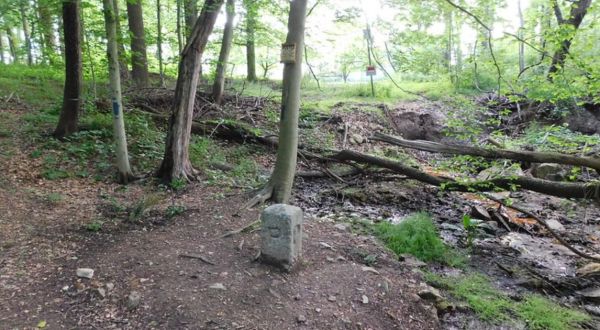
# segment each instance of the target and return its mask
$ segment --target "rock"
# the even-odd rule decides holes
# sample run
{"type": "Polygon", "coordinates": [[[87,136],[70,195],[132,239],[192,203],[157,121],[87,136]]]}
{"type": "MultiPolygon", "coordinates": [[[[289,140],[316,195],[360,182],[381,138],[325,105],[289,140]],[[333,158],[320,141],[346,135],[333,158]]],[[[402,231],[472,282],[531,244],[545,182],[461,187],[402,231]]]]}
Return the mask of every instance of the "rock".
{"type": "Polygon", "coordinates": [[[554,219],[548,219],[550,220],[546,220],[546,222],[551,229],[555,231],[561,232],[565,231],[565,229],[563,225],[558,221],[554,219]]]}
{"type": "Polygon", "coordinates": [[[409,254],[401,254],[399,257],[399,261],[400,261],[407,266],[412,268],[416,268],[423,267],[427,265],[426,263],[417,259],[413,256],[409,254]]]}
{"type": "Polygon", "coordinates": [[[351,137],[351,142],[353,142],[355,144],[361,144],[365,142],[365,138],[358,134],[352,134],[351,137]]]}
{"type": "Polygon", "coordinates": [[[266,263],[279,267],[285,270],[289,271],[301,255],[302,245],[302,230],[303,214],[300,208],[293,206],[281,204],[277,204],[269,207],[264,210],[261,215],[261,222],[262,226],[261,231],[261,260],[266,263]]]}
{"type": "Polygon", "coordinates": [[[307,321],[306,317],[303,315],[298,315],[296,318],[297,323],[305,324],[307,321]]]}
{"type": "Polygon", "coordinates": [[[417,293],[420,298],[427,301],[434,302],[442,301],[443,299],[439,290],[429,286],[425,286],[417,293]]]}
{"type": "Polygon", "coordinates": [[[455,225],[448,223],[443,223],[438,227],[442,230],[451,231],[457,231],[459,232],[464,230],[464,229],[456,225],[455,225]]]}
{"type": "Polygon", "coordinates": [[[576,272],[578,276],[593,276],[600,275],[600,263],[590,263],[578,269],[577,270],[576,272]]]}
{"type": "Polygon", "coordinates": [[[106,290],[102,288],[97,288],[97,291],[99,295],[103,298],[106,296],[106,290]]]}
{"type": "Polygon", "coordinates": [[[523,176],[524,174],[521,168],[515,166],[507,168],[497,167],[493,166],[482,171],[477,175],[477,179],[482,181],[489,180],[495,178],[501,177],[518,176],[523,176]]]}
{"type": "Polygon", "coordinates": [[[333,302],[335,302],[337,299],[335,296],[331,295],[328,297],[328,301],[333,302]]]}
{"type": "Polygon", "coordinates": [[[600,301],[600,287],[593,287],[595,288],[590,288],[576,292],[585,298],[586,299],[592,301],[600,301]]]}
{"type": "Polygon", "coordinates": [[[106,283],[106,288],[109,292],[113,290],[115,286],[114,284],[109,282],[110,283],[106,283]]]}
{"type": "Polygon", "coordinates": [[[362,303],[364,304],[368,304],[369,302],[369,300],[367,296],[366,295],[362,295],[362,303]]]}
{"type": "Polygon", "coordinates": [[[135,309],[140,305],[141,301],[141,294],[137,291],[132,291],[129,295],[127,301],[127,308],[131,310],[134,309],[135,309]]]}
{"type": "Polygon", "coordinates": [[[93,278],[94,274],[94,270],[90,268],[78,268],[76,271],[76,273],[77,277],[90,279],[93,278]]]}
{"type": "Polygon", "coordinates": [[[335,228],[340,231],[345,232],[349,231],[349,226],[347,224],[337,223],[339,224],[335,224],[334,227],[335,228]]]}
{"type": "Polygon", "coordinates": [[[476,205],[472,207],[471,212],[471,216],[474,218],[484,220],[490,220],[491,218],[490,214],[489,213],[485,207],[477,205],[476,205]]]}
{"type": "Polygon", "coordinates": [[[381,274],[377,270],[371,267],[365,266],[363,268],[362,266],[362,271],[367,272],[369,272],[377,275],[381,274]]]}
{"type": "Polygon", "coordinates": [[[210,289],[222,290],[226,290],[226,287],[221,283],[215,283],[209,286],[210,289]]]}
{"type": "Polygon", "coordinates": [[[558,164],[546,163],[541,163],[543,164],[534,165],[531,172],[534,177],[547,180],[558,181],[562,181],[567,173],[562,166],[558,164]]]}
{"type": "Polygon", "coordinates": [[[495,235],[496,233],[499,229],[497,222],[493,221],[487,221],[478,225],[477,228],[478,228],[489,234],[495,235]]]}

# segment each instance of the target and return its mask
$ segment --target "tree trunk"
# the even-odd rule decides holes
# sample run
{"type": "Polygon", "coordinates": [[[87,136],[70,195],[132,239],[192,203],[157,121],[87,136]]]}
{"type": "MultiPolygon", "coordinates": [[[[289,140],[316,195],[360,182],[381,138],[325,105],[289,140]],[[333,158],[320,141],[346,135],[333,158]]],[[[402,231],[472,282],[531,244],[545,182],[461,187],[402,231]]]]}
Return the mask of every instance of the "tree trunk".
{"type": "Polygon", "coordinates": [[[18,41],[17,37],[12,29],[7,27],[6,30],[9,48],[10,54],[12,58],[12,64],[16,64],[20,61],[18,49],[18,41]]]}
{"type": "Polygon", "coordinates": [[[284,67],[283,78],[282,106],[280,122],[279,143],[275,168],[271,176],[269,184],[272,188],[272,199],[277,203],[287,203],[290,197],[296,168],[298,144],[298,122],[300,102],[300,91],[302,76],[302,62],[304,46],[304,39],[305,21],[307,6],[307,0],[295,0],[290,3],[290,8],[288,24],[288,34],[286,40],[286,44],[295,44],[295,63],[286,63],[284,67]]]}
{"type": "MultiPolygon", "coordinates": [[[[518,4],[517,2],[518,7],[519,25],[519,30],[518,34],[519,38],[523,40],[524,36],[524,19],[521,4],[521,0],[518,0],[518,4]]],[[[520,41],[519,42],[519,72],[523,72],[525,69],[525,46],[524,42],[520,41]]]]}
{"type": "Polygon", "coordinates": [[[453,39],[453,22],[452,11],[448,10],[445,14],[445,18],[446,48],[444,54],[445,66],[448,73],[451,73],[452,65],[452,61],[453,39]]]}
{"type": "Polygon", "coordinates": [[[168,182],[175,179],[192,180],[196,173],[189,160],[189,144],[195,98],[200,72],[201,58],[221,7],[223,0],[205,0],[201,13],[197,20],[189,40],[181,54],[178,76],[172,113],[169,122],[164,158],[156,175],[168,182]]]}
{"type": "Polygon", "coordinates": [[[21,1],[20,10],[23,32],[25,40],[25,44],[27,53],[27,63],[29,66],[33,65],[33,57],[31,39],[28,19],[27,18],[27,10],[25,1],[21,1]]]}
{"type": "Polygon", "coordinates": [[[134,179],[129,162],[122,105],[121,87],[118,57],[116,29],[116,18],[112,0],[103,0],[106,33],[107,37],[107,53],[110,87],[111,91],[112,105],[114,136],[116,144],[116,154],[118,173],[118,181],[121,183],[128,183],[134,179]]]}
{"type": "Polygon", "coordinates": [[[235,15],[235,0],[227,0],[226,8],[227,18],[224,30],[221,48],[217,66],[215,80],[213,86],[212,96],[215,103],[221,104],[223,96],[225,83],[225,74],[233,37],[233,26],[235,15]]]}
{"type": "Polygon", "coordinates": [[[161,5],[160,0],[156,0],[157,16],[157,49],[159,64],[160,85],[164,87],[164,77],[163,69],[162,46],[162,36],[161,13],[161,5]]]}
{"type": "Polygon", "coordinates": [[[53,65],[56,63],[56,47],[55,38],[52,21],[52,15],[49,6],[46,4],[40,3],[40,0],[37,1],[37,6],[39,17],[39,28],[41,32],[43,42],[42,47],[43,58],[48,64],[53,65]]]}
{"type": "Polygon", "coordinates": [[[197,7],[197,0],[184,0],[184,7],[185,29],[185,41],[187,45],[189,43],[189,39],[193,30],[198,14],[197,7]]]}
{"type": "Polygon", "coordinates": [[[254,0],[246,0],[245,3],[247,15],[246,20],[246,48],[247,70],[247,80],[253,82],[257,80],[256,69],[255,37],[255,33],[257,13],[257,5],[254,0]]]}
{"type": "Polygon", "coordinates": [[[4,48],[3,37],[2,31],[0,31],[0,64],[5,64],[4,48]]]}
{"type": "Polygon", "coordinates": [[[55,137],[61,139],[77,131],[79,113],[82,103],[81,97],[82,81],[81,23],[80,16],[80,0],[62,1],[64,38],[65,42],[65,84],[64,89],[63,104],[58,124],[54,132],[55,137]]]}
{"type": "Polygon", "coordinates": [[[125,48],[123,40],[123,36],[121,28],[121,17],[119,7],[119,0],[113,0],[113,9],[115,17],[115,21],[117,40],[118,48],[119,66],[121,78],[125,79],[129,79],[129,72],[125,48]]]}
{"type": "Polygon", "coordinates": [[[182,51],[183,45],[181,26],[182,12],[182,0],[176,0],[176,30],[178,45],[178,55],[180,55],[182,51]]]}
{"type": "Polygon", "coordinates": [[[148,81],[149,77],[146,50],[143,16],[141,0],[127,0],[127,9],[129,28],[131,36],[131,51],[132,73],[132,77],[137,87],[143,88],[148,86],[148,81]]]}
{"type": "Polygon", "coordinates": [[[566,20],[563,16],[559,6],[557,0],[553,0],[552,4],[559,27],[560,28],[570,24],[573,28],[573,31],[567,34],[566,38],[562,40],[558,50],[554,54],[552,58],[552,62],[547,75],[547,79],[552,82],[556,73],[563,68],[566,58],[569,53],[572,41],[577,30],[581,24],[591,4],[591,0],[578,0],[573,3],[570,8],[570,17],[566,20]]]}
{"type": "Polygon", "coordinates": [[[600,171],[600,158],[584,157],[557,153],[518,151],[503,149],[487,149],[470,146],[458,145],[447,145],[435,142],[416,140],[407,140],[380,133],[376,133],[372,139],[392,144],[398,146],[410,148],[430,152],[452,154],[477,156],[492,159],[509,159],[513,160],[537,163],[554,163],[588,167],[600,171]]]}

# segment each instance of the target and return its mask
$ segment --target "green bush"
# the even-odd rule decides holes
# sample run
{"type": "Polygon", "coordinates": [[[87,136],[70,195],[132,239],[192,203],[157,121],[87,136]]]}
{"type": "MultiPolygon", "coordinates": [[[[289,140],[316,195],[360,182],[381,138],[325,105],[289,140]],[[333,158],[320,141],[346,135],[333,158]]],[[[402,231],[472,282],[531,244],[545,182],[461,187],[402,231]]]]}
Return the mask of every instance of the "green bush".
{"type": "Polygon", "coordinates": [[[375,225],[375,233],[385,244],[389,248],[397,254],[401,254],[408,253],[424,261],[444,261],[448,252],[447,248],[439,237],[431,218],[427,213],[417,213],[410,216],[398,224],[392,224],[387,222],[383,222],[375,225]]]}

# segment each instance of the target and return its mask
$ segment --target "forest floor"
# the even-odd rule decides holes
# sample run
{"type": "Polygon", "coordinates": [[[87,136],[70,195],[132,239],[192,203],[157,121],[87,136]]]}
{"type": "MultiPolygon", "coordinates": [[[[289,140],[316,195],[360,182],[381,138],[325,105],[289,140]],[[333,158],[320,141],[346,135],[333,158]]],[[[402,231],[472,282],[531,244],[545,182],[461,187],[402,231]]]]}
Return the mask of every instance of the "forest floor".
{"type": "MultiPolygon", "coordinates": [[[[147,179],[124,186],[66,169],[48,171],[49,157],[60,155],[27,137],[26,127],[40,110],[18,99],[0,100],[0,253],[0,328],[165,329],[519,329],[544,329],[524,317],[509,319],[489,317],[445,288],[440,295],[432,286],[431,275],[458,279],[475,271],[489,277],[492,286],[506,294],[509,304],[517,304],[533,293],[549,296],[562,305],[586,311],[588,319],[577,326],[598,329],[599,306],[576,292],[597,288],[598,279],[579,276],[576,270],[588,264],[565,249],[527,217],[474,194],[448,193],[391,173],[358,175],[345,178],[297,178],[292,202],[304,209],[306,215],[303,260],[294,273],[284,273],[255,261],[260,244],[256,227],[224,238],[224,234],[256,221],[261,210],[240,210],[240,206],[249,198],[248,188],[255,188],[273,162],[273,149],[249,145],[240,153],[236,142],[218,142],[207,148],[205,139],[194,145],[211,150],[232,148],[242,155],[232,161],[255,163],[254,180],[245,178],[223,179],[239,174],[206,168],[201,182],[167,188],[147,179]],[[408,256],[399,258],[372,235],[367,225],[389,219],[396,222],[411,213],[425,211],[432,215],[443,239],[464,256],[463,266],[453,267],[438,263],[426,264],[408,256]],[[466,232],[461,217],[477,206],[501,211],[527,230],[505,230],[495,227],[478,231],[472,246],[465,247],[466,232]],[[91,280],[77,276],[77,268],[90,268],[95,271],[91,280]]],[[[419,152],[394,151],[367,139],[373,131],[404,131],[416,139],[443,139],[444,104],[421,101],[402,102],[388,109],[376,103],[336,103],[326,115],[306,113],[302,120],[302,143],[321,144],[383,154],[398,159],[426,164],[432,172],[438,157],[419,152]]],[[[559,223],[567,240],[581,249],[600,251],[600,211],[594,204],[570,201],[528,192],[512,192],[510,198],[559,223]]],[[[208,110],[203,116],[218,119],[224,112],[234,119],[273,132],[277,117],[257,103],[251,106],[244,100],[239,112],[208,110]]],[[[86,165],[94,172],[103,164],[92,158],[86,165]]],[[[314,165],[301,160],[300,170],[314,170],[314,165]]]]}

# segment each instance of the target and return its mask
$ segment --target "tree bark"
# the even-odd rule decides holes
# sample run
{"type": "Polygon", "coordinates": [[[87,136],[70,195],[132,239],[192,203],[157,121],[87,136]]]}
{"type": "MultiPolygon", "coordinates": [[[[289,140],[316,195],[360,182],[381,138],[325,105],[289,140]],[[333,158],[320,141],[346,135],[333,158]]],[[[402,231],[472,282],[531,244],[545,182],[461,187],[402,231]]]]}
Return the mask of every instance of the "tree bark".
{"type": "Polygon", "coordinates": [[[1,30],[0,33],[0,64],[6,64],[5,61],[4,51],[3,34],[1,30]]]}
{"type": "Polygon", "coordinates": [[[246,48],[247,70],[247,80],[251,82],[257,81],[256,66],[255,36],[256,23],[257,15],[257,5],[254,0],[245,0],[246,12],[247,12],[246,21],[246,48]]]}
{"type": "Polygon", "coordinates": [[[157,16],[157,49],[159,64],[160,85],[164,87],[164,75],[163,69],[162,46],[162,36],[161,13],[161,5],[160,0],[156,0],[157,16]]]}
{"type": "Polygon", "coordinates": [[[215,103],[221,104],[222,102],[225,84],[225,75],[230,51],[233,38],[233,26],[235,15],[235,0],[227,0],[226,8],[227,18],[224,30],[221,48],[217,66],[215,80],[213,86],[212,96],[215,103]]]}
{"type": "Polygon", "coordinates": [[[65,83],[62,109],[60,115],[58,124],[54,132],[54,137],[61,139],[77,131],[79,113],[82,103],[81,97],[82,81],[81,23],[80,16],[80,0],[70,0],[62,2],[64,36],[65,44],[65,83]]]}
{"type": "Polygon", "coordinates": [[[559,27],[560,28],[570,24],[574,31],[571,33],[567,33],[567,37],[562,40],[558,50],[554,54],[552,58],[552,62],[547,74],[547,78],[551,83],[554,79],[554,76],[558,71],[564,67],[564,64],[569,53],[573,38],[577,30],[581,24],[591,4],[591,0],[580,0],[574,1],[570,8],[570,15],[568,19],[564,19],[557,0],[553,0],[552,4],[559,27]]]}
{"type": "Polygon", "coordinates": [[[12,59],[12,63],[15,64],[19,62],[20,60],[18,50],[18,40],[14,32],[11,28],[7,27],[6,30],[8,42],[9,50],[12,59]]]}
{"type": "Polygon", "coordinates": [[[272,199],[277,203],[287,203],[291,195],[291,191],[295,174],[297,160],[298,140],[298,124],[300,101],[300,88],[302,76],[302,62],[304,46],[304,39],[305,21],[307,6],[307,0],[295,0],[290,3],[290,9],[288,23],[288,34],[286,40],[286,44],[295,44],[295,63],[286,63],[284,67],[283,78],[282,107],[280,121],[279,144],[275,168],[271,176],[269,184],[272,188],[272,199]]]}
{"type": "Polygon", "coordinates": [[[126,184],[134,179],[129,162],[125,129],[122,105],[121,87],[118,57],[116,29],[116,19],[112,0],[103,0],[105,24],[107,39],[107,53],[112,105],[114,136],[116,144],[116,154],[118,174],[118,182],[126,184]]]}
{"type": "Polygon", "coordinates": [[[145,37],[142,7],[141,0],[127,0],[127,9],[129,28],[131,35],[131,51],[132,73],[132,78],[137,86],[142,88],[147,87],[149,78],[147,61],[145,37]]]}
{"type": "Polygon", "coordinates": [[[197,6],[198,6],[197,0],[184,0],[184,9],[185,31],[185,40],[186,44],[189,43],[189,39],[193,30],[196,20],[198,16],[197,6]]]}
{"type": "Polygon", "coordinates": [[[41,33],[43,42],[42,46],[43,58],[48,64],[53,65],[56,63],[56,47],[54,31],[52,25],[52,15],[50,11],[50,7],[46,4],[40,3],[40,0],[37,1],[37,6],[39,18],[39,26],[41,33]]]}
{"type": "Polygon", "coordinates": [[[465,192],[480,191],[492,191],[498,188],[510,190],[516,186],[525,189],[559,197],[566,198],[590,198],[597,200],[600,196],[600,184],[596,183],[592,184],[568,183],[558,182],[525,177],[497,178],[485,181],[472,182],[468,183],[458,182],[448,178],[443,178],[431,175],[414,168],[391,160],[357,152],[348,150],[343,150],[332,157],[341,161],[352,161],[360,163],[374,165],[389,169],[400,174],[405,175],[410,178],[436,186],[442,187],[449,191],[461,191],[465,192]]]}
{"type": "MultiPolygon", "coordinates": [[[[518,8],[519,24],[519,28],[518,35],[521,40],[523,40],[524,36],[524,20],[521,3],[521,0],[518,0],[518,8]]],[[[519,72],[523,72],[525,69],[525,44],[523,41],[519,41],[519,72]]]]}
{"type": "Polygon", "coordinates": [[[189,40],[181,54],[178,76],[175,92],[175,97],[166,140],[165,153],[157,175],[165,181],[169,182],[175,179],[192,180],[196,173],[189,160],[189,150],[190,135],[196,91],[200,74],[201,58],[224,0],[205,0],[201,13],[197,20],[189,40]]]}
{"type": "Polygon", "coordinates": [[[183,46],[182,33],[181,27],[182,11],[182,0],[176,0],[176,30],[178,45],[178,55],[181,54],[183,46]]]}
{"type": "Polygon", "coordinates": [[[410,148],[429,152],[477,156],[492,159],[510,159],[520,161],[539,163],[554,163],[589,167],[600,171],[600,158],[582,157],[557,153],[518,151],[503,149],[487,149],[470,146],[456,145],[447,145],[435,142],[415,140],[407,140],[380,133],[375,133],[373,140],[378,140],[398,146],[410,148]]]}
{"type": "Polygon", "coordinates": [[[121,78],[125,79],[129,79],[129,72],[128,65],[126,57],[126,52],[123,40],[123,36],[121,28],[121,17],[119,7],[119,0],[113,0],[113,8],[115,15],[115,23],[117,39],[118,49],[119,62],[119,66],[121,78]]]}
{"type": "Polygon", "coordinates": [[[33,58],[31,38],[28,19],[27,16],[27,9],[25,1],[20,1],[20,11],[22,23],[23,32],[24,36],[27,55],[27,63],[29,66],[33,65],[33,58]]]}

